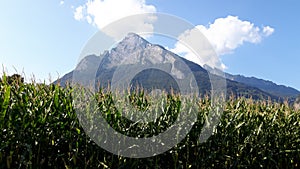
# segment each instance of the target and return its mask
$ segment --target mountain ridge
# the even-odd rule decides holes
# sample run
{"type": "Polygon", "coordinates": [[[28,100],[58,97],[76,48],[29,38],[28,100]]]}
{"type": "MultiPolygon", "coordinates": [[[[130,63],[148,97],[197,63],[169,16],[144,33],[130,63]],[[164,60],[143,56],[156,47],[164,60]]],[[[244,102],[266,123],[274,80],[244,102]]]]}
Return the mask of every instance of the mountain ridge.
{"type": "Polygon", "coordinates": [[[242,83],[244,83],[261,89],[274,95],[288,97],[292,96],[293,97],[297,97],[300,93],[297,89],[284,85],[280,85],[272,81],[259,78],[251,76],[252,77],[248,77],[243,75],[232,75],[228,73],[225,74],[225,75],[228,79],[242,83]]]}
{"type": "MultiPolygon", "coordinates": [[[[242,75],[239,74],[235,75],[229,73],[225,73],[225,77],[230,80],[235,81],[246,84],[247,85],[258,88],[264,91],[279,97],[291,97],[295,98],[299,96],[300,95],[300,91],[297,90],[297,89],[284,85],[279,85],[272,81],[259,78],[253,76],[249,77],[242,75]]],[[[222,70],[218,70],[214,69],[207,65],[203,65],[206,70],[211,70],[220,71],[222,70]]]]}

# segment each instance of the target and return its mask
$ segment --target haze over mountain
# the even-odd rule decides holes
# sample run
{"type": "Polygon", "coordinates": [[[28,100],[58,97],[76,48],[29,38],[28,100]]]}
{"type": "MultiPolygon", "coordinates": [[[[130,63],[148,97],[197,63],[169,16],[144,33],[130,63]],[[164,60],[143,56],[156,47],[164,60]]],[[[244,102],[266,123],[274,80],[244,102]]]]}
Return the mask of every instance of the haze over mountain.
{"type": "MultiPolygon", "coordinates": [[[[78,72],[83,77],[90,73],[95,72],[95,80],[100,83],[102,87],[110,86],[112,81],[116,81],[114,78],[118,77],[117,81],[125,81],[127,76],[131,74],[135,74],[130,83],[132,86],[137,84],[149,89],[158,88],[167,90],[171,88],[177,90],[183,85],[186,85],[186,77],[190,77],[192,72],[193,77],[195,77],[196,83],[201,94],[209,94],[211,90],[210,76],[215,76],[220,79],[223,79],[221,77],[214,75],[209,75],[210,68],[206,66],[206,69],[167,50],[162,46],[150,43],[138,35],[130,32],[122,41],[118,43],[116,47],[99,55],[91,55],[84,57],[77,66],[75,70],[63,76],[59,81],[63,85],[68,81],[72,81],[72,76],[74,72],[78,75],[78,72]],[[151,68],[143,70],[142,66],[156,65],[159,69],[151,68]]],[[[227,95],[231,95],[232,94],[240,96],[251,97],[255,99],[263,99],[282,100],[285,98],[295,98],[300,92],[295,89],[281,85],[278,85],[272,82],[252,77],[250,78],[239,75],[233,75],[226,73],[227,95]]]]}

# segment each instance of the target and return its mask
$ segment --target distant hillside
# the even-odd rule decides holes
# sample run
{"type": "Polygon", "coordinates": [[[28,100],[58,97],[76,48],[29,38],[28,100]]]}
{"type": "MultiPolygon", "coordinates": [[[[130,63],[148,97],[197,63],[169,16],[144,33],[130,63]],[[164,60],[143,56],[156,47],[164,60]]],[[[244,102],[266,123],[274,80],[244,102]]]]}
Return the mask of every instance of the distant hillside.
{"type": "Polygon", "coordinates": [[[299,91],[293,88],[282,85],[278,85],[275,83],[274,82],[256,78],[254,77],[247,77],[240,75],[233,75],[226,73],[226,77],[231,80],[246,84],[247,85],[252,86],[258,88],[262,90],[278,97],[286,98],[287,97],[297,97],[300,93],[299,91]]]}

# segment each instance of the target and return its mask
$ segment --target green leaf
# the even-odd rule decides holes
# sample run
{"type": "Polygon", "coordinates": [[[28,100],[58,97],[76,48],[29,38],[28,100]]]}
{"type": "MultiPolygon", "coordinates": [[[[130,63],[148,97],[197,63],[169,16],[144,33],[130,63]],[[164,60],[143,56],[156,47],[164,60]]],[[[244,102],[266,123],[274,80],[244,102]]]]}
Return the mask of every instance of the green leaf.
{"type": "Polygon", "coordinates": [[[80,134],[81,130],[80,132],[80,129],[76,128],[77,133],[80,134]]]}
{"type": "Polygon", "coordinates": [[[245,125],[245,122],[243,122],[239,124],[235,127],[237,129],[241,127],[244,123],[245,125]]]}
{"type": "Polygon", "coordinates": [[[58,87],[55,86],[54,97],[54,104],[57,108],[59,104],[59,97],[58,96],[59,92],[58,87]]]}
{"type": "Polygon", "coordinates": [[[5,123],[4,122],[4,119],[6,115],[7,109],[9,105],[10,95],[11,91],[11,87],[10,86],[6,86],[6,89],[5,89],[3,102],[1,107],[2,113],[0,114],[0,118],[1,122],[5,123]]]}

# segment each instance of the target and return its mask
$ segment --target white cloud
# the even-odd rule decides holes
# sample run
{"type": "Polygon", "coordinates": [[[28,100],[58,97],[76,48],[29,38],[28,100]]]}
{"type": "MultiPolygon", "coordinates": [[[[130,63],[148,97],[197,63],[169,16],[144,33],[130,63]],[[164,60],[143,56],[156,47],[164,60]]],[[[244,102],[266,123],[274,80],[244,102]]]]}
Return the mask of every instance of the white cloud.
{"type": "Polygon", "coordinates": [[[82,20],[84,18],[84,14],[83,13],[84,7],[82,6],[80,6],[75,9],[74,18],[77,20],[82,20]]]}
{"type": "MultiPolygon", "coordinates": [[[[256,44],[261,42],[263,38],[271,35],[275,30],[269,26],[262,27],[262,29],[250,22],[241,20],[236,16],[228,16],[225,18],[219,18],[214,21],[215,22],[207,26],[199,25],[194,28],[201,31],[206,37],[211,44],[218,56],[232,53],[237,48],[244,44],[245,42],[252,43],[256,44]]],[[[193,53],[187,48],[183,45],[178,42],[172,50],[173,51],[182,55],[188,59],[193,61],[197,60],[197,58],[194,53],[193,53]]],[[[223,69],[227,68],[223,63],[219,63],[214,59],[208,56],[205,58],[198,59],[197,63],[201,65],[207,64],[212,67],[215,67],[223,69]]],[[[189,32],[191,33],[184,36],[181,35],[181,39],[188,39],[194,36],[192,31],[189,32]]]]}
{"type": "Polygon", "coordinates": [[[208,39],[211,43],[215,49],[218,55],[222,55],[227,54],[233,52],[237,48],[242,45],[246,42],[253,43],[258,43],[262,41],[263,36],[270,36],[275,30],[269,26],[263,27],[263,31],[252,23],[248,21],[244,21],[240,20],[237,16],[229,16],[225,18],[219,18],[215,20],[213,24],[211,24],[207,27],[198,24],[197,28],[202,31],[202,32],[208,39]]]}
{"type": "Polygon", "coordinates": [[[147,13],[151,13],[156,12],[156,8],[154,6],[146,4],[145,0],[91,0],[86,3],[76,8],[75,12],[74,13],[74,18],[77,20],[85,20],[101,29],[109,24],[122,18],[128,16],[136,14],[147,13]]]}
{"type": "MultiPolygon", "coordinates": [[[[198,38],[193,35],[193,33],[192,33],[189,35],[178,39],[182,42],[177,42],[174,49],[169,49],[173,52],[189,60],[202,66],[206,65],[204,64],[211,66],[212,68],[216,68],[224,70],[227,67],[222,63],[221,63],[219,58],[211,46],[207,46],[203,47],[203,45],[201,45],[197,46],[197,43],[192,43],[191,45],[195,46],[193,47],[186,47],[190,45],[184,45],[185,43],[183,45],[182,41],[187,41],[187,43],[189,39],[196,38],[198,38]],[[191,48],[198,50],[196,51],[191,51],[191,48]]],[[[208,40],[202,39],[202,43],[206,43],[207,41],[208,40]]]]}
{"type": "Polygon", "coordinates": [[[62,0],[60,1],[60,5],[64,5],[64,1],[62,0]]]}
{"type": "Polygon", "coordinates": [[[271,26],[267,26],[263,28],[263,32],[265,36],[271,36],[269,35],[273,34],[274,30],[274,28],[269,27],[271,26]]]}

